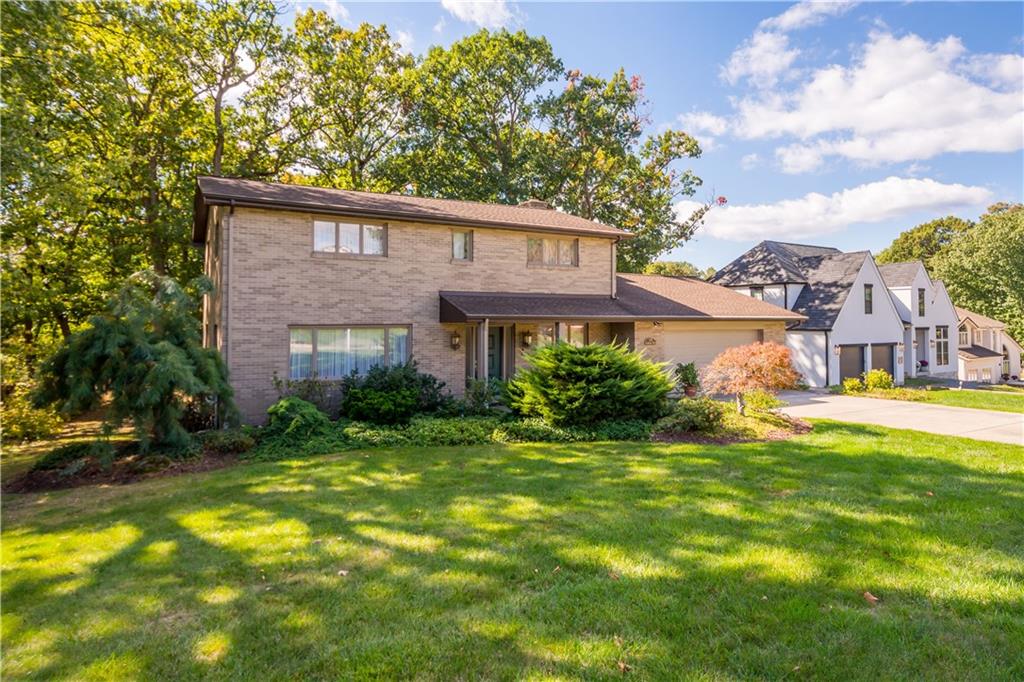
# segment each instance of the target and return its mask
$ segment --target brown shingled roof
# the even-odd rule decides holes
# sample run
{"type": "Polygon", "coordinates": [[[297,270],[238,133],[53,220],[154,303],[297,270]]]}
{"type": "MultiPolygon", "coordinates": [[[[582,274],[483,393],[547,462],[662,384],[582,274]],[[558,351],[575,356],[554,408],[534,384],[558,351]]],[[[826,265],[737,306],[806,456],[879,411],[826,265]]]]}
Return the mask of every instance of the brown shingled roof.
{"type": "Polygon", "coordinates": [[[711,320],[716,319],[801,321],[803,316],[780,307],[735,292],[727,288],[691,278],[628,274],[617,277],[617,296],[552,294],[473,292],[440,292],[440,322],[460,322],[483,319],[531,319],[650,320],[711,320]]]}
{"type": "Polygon", "coordinates": [[[999,321],[960,307],[955,307],[960,322],[969,319],[979,327],[984,328],[992,328],[1001,329],[1005,328],[1005,324],[999,321]]]}
{"type": "Polygon", "coordinates": [[[205,242],[207,208],[212,205],[230,205],[333,214],[374,218],[560,233],[627,239],[631,234],[620,229],[553,209],[533,207],[539,204],[520,206],[324,188],[301,185],[264,182],[232,178],[201,176],[197,178],[193,235],[194,243],[205,242]]]}

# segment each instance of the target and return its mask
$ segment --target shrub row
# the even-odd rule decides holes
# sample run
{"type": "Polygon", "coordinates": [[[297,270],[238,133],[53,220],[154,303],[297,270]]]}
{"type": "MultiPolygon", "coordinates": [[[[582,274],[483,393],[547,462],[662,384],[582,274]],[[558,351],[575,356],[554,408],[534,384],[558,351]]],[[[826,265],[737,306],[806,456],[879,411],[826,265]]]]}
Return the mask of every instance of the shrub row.
{"type": "Polygon", "coordinates": [[[458,446],[494,443],[553,442],[580,442],[610,440],[650,440],[651,423],[640,420],[609,421],[586,427],[555,427],[537,418],[519,419],[510,417],[480,416],[452,417],[415,416],[408,423],[388,425],[346,420],[332,422],[311,404],[294,397],[281,400],[271,408],[269,424],[256,431],[256,445],[242,457],[255,460],[272,460],[288,457],[305,456],[365,448],[417,446],[458,446]]]}

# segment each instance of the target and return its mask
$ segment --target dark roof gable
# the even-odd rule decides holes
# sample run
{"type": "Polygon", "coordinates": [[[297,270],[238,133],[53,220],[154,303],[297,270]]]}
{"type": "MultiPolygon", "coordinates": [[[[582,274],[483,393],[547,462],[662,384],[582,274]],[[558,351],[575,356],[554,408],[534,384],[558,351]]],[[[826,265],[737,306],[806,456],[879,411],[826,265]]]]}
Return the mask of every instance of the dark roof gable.
{"type": "Polygon", "coordinates": [[[915,278],[919,269],[924,267],[920,261],[908,261],[910,262],[887,263],[878,265],[879,270],[887,287],[894,287],[896,288],[912,286],[915,278]]]}
{"type": "Polygon", "coordinates": [[[265,182],[233,178],[202,176],[197,178],[193,232],[193,242],[202,244],[205,240],[208,207],[212,205],[229,205],[343,215],[356,217],[401,220],[421,222],[584,235],[612,238],[626,238],[633,236],[628,232],[574,215],[529,203],[518,206],[324,188],[301,185],[265,182]]]}
{"type": "Polygon", "coordinates": [[[797,244],[765,240],[742,255],[721,269],[712,277],[711,281],[725,286],[760,285],[807,282],[806,275],[800,262],[802,258],[827,256],[840,253],[836,248],[797,244]]]}

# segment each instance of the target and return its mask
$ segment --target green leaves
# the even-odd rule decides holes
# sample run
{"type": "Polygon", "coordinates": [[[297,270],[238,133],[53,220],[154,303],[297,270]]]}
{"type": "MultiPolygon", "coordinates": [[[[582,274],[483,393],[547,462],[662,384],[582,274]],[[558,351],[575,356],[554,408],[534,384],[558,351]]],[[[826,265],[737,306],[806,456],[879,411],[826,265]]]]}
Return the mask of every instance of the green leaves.
{"type": "MultiPolygon", "coordinates": [[[[226,369],[218,353],[202,347],[198,321],[193,315],[197,302],[172,279],[144,271],[132,277],[112,299],[107,313],[95,316],[83,329],[73,334],[61,348],[42,365],[35,400],[38,405],[57,404],[62,412],[69,414],[96,407],[105,399],[109,401],[107,424],[114,429],[127,419],[132,419],[144,453],[153,445],[182,448],[190,441],[180,422],[185,399],[201,400],[216,398],[222,415],[230,421],[237,419],[226,369]]],[[[202,292],[209,284],[197,281],[192,288],[202,292]]]]}

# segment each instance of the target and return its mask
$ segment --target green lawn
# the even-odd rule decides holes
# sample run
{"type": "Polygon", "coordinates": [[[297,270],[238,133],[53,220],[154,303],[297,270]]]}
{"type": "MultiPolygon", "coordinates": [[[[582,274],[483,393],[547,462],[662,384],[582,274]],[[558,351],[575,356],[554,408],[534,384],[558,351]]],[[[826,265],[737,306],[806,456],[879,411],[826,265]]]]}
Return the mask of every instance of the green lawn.
{"type": "MultiPolygon", "coordinates": [[[[906,384],[906,394],[915,401],[958,407],[993,410],[1017,413],[1024,413],[1024,390],[1015,387],[999,386],[983,389],[962,389],[950,388],[946,390],[924,390],[928,380],[907,379],[906,384]]],[[[867,396],[884,398],[897,396],[901,393],[897,391],[889,395],[867,396]]]]}
{"type": "Polygon", "coordinates": [[[536,445],[384,450],[247,466],[126,486],[3,497],[3,678],[288,679],[316,678],[521,679],[950,679],[1024,679],[1024,448],[832,422],[818,422],[814,432],[791,441],[720,446],[633,444],[536,445]],[[873,606],[861,596],[867,590],[881,599],[873,606]]]}

